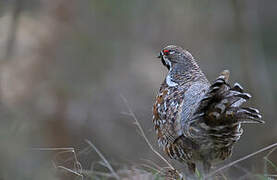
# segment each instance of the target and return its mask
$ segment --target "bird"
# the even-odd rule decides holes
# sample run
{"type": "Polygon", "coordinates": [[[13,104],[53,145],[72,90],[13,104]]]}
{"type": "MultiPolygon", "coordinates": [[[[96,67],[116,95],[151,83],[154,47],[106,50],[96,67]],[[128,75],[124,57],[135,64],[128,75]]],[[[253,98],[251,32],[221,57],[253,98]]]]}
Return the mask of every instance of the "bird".
{"type": "Polygon", "coordinates": [[[187,165],[189,174],[195,174],[199,163],[204,173],[209,173],[213,163],[223,161],[231,156],[234,144],[239,140],[243,132],[241,124],[256,123],[264,123],[261,113],[257,109],[250,107],[244,107],[243,104],[251,98],[251,94],[244,92],[243,88],[239,83],[235,83],[231,86],[228,81],[230,73],[229,70],[223,70],[216,79],[211,84],[200,68],[192,55],[187,51],[178,46],[170,45],[161,50],[159,56],[163,65],[167,68],[168,72],[164,80],[161,85],[153,106],[153,123],[158,143],[165,153],[169,157],[187,165]]]}

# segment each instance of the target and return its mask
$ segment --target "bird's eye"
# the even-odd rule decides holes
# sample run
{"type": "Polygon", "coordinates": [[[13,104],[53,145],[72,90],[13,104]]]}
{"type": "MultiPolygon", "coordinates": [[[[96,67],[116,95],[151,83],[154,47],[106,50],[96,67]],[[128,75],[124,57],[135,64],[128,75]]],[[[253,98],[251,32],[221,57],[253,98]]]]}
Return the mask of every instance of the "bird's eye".
{"type": "Polygon", "coordinates": [[[163,54],[166,55],[171,55],[175,53],[175,51],[173,50],[163,50],[163,54]]]}
{"type": "Polygon", "coordinates": [[[165,55],[169,55],[170,53],[170,51],[168,50],[163,50],[163,54],[165,55]]]}

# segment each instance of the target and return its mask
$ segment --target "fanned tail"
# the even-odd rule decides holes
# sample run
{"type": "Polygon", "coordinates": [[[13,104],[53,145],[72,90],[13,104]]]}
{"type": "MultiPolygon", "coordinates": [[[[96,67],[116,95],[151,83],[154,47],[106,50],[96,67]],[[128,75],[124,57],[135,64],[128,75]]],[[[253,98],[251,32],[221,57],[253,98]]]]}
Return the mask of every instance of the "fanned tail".
{"type": "Polygon", "coordinates": [[[188,124],[185,131],[187,136],[193,139],[198,139],[200,148],[201,149],[205,149],[203,164],[209,171],[209,161],[216,159],[223,160],[227,158],[231,155],[233,144],[237,142],[242,134],[243,130],[240,124],[243,123],[264,123],[264,122],[260,113],[257,109],[250,107],[242,107],[243,103],[244,103],[251,98],[250,94],[244,92],[242,86],[237,83],[235,83],[232,88],[228,83],[229,75],[229,71],[225,69],[209,88],[203,98],[200,100],[199,105],[188,124]]]}
{"type": "Polygon", "coordinates": [[[206,124],[208,125],[215,126],[232,124],[243,123],[265,123],[261,120],[262,116],[258,110],[254,108],[250,107],[241,107],[243,103],[244,103],[251,98],[250,94],[244,92],[242,86],[236,82],[232,88],[228,83],[229,75],[230,74],[228,70],[224,70],[220,75],[210,87],[208,91],[204,97],[201,101],[198,109],[195,114],[196,115],[203,114],[206,118],[206,124]]]}

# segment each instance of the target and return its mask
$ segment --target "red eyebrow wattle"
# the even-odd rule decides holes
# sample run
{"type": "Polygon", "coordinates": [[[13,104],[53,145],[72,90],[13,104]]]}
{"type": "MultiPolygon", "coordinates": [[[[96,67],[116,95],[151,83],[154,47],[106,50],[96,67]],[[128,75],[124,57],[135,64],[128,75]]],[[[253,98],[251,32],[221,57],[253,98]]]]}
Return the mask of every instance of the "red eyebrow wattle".
{"type": "Polygon", "coordinates": [[[170,51],[168,50],[163,50],[164,53],[168,53],[170,51]]]}

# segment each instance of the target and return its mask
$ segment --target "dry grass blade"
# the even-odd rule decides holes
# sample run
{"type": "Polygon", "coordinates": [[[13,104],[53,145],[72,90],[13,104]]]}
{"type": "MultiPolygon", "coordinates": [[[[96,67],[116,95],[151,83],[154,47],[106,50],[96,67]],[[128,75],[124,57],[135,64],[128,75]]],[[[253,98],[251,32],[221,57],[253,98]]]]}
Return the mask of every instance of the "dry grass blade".
{"type": "Polygon", "coordinates": [[[74,158],[76,158],[74,157],[78,155],[79,156],[84,154],[88,154],[90,152],[91,148],[91,146],[90,148],[89,146],[85,148],[75,153],[77,154],[73,157],[70,157],[64,160],[64,164],[65,163],[72,160],[74,158]]]}
{"type": "Polygon", "coordinates": [[[134,119],[135,123],[135,124],[138,128],[142,136],[152,151],[164,161],[171,169],[175,169],[161,154],[154,149],[152,145],[149,141],[145,134],[143,129],[139,122],[134,113],[130,107],[125,97],[121,95],[121,97],[125,104],[128,109],[128,114],[129,112],[128,116],[129,115],[134,119]]]}
{"type": "Polygon", "coordinates": [[[81,163],[78,161],[76,153],[74,149],[75,148],[69,147],[67,148],[31,148],[31,150],[44,151],[61,151],[59,152],[58,152],[56,156],[60,154],[67,153],[69,153],[67,152],[73,153],[74,157],[75,165],[74,165],[76,169],[76,171],[73,170],[63,166],[58,165],[58,166],[53,162],[54,167],[57,168],[62,169],[75,175],[80,176],[82,180],[83,180],[82,169],[81,163]]]}
{"type": "Polygon", "coordinates": [[[244,175],[238,178],[238,180],[246,179],[247,177],[252,178],[254,178],[251,176],[254,176],[254,173],[243,167],[237,164],[235,165],[234,166],[234,167],[240,170],[245,173],[244,175]]]}
{"type": "Polygon", "coordinates": [[[276,146],[275,148],[270,151],[264,158],[264,173],[265,175],[268,174],[268,170],[267,172],[268,168],[268,163],[271,163],[270,159],[269,161],[269,157],[277,148],[276,146]]]}
{"type": "Polygon", "coordinates": [[[153,166],[157,169],[162,169],[162,167],[161,167],[154,162],[150,160],[146,159],[141,159],[144,161],[151,164],[153,166]]]}
{"type": "Polygon", "coordinates": [[[55,168],[59,169],[57,168],[65,170],[67,172],[69,172],[75,175],[80,176],[81,176],[82,180],[83,180],[83,175],[81,175],[81,174],[70,169],[66,167],[62,166],[55,166],[55,168]]]}
{"type": "Polygon", "coordinates": [[[161,171],[147,164],[143,164],[145,163],[141,164],[141,166],[149,169],[155,172],[160,174],[161,172],[161,171]]]}
{"type": "Polygon", "coordinates": [[[104,177],[108,178],[112,178],[115,176],[109,173],[100,172],[96,171],[90,171],[84,170],[84,172],[82,172],[88,176],[92,176],[95,175],[104,177]]]}
{"type": "Polygon", "coordinates": [[[216,170],[212,172],[206,176],[205,175],[204,179],[207,178],[208,178],[223,170],[228,168],[238,163],[247,159],[260,153],[273,148],[276,147],[277,147],[277,143],[273,143],[275,144],[272,144],[257,151],[243,157],[228,164],[219,168],[216,170]]]}
{"type": "Polygon", "coordinates": [[[86,143],[92,147],[102,160],[103,160],[107,167],[110,171],[114,177],[115,178],[118,180],[120,180],[120,178],[116,173],[110,164],[107,160],[103,155],[96,147],[92,142],[86,139],[86,141],[85,139],[86,143]]]}

